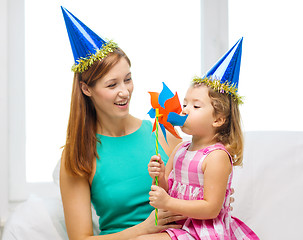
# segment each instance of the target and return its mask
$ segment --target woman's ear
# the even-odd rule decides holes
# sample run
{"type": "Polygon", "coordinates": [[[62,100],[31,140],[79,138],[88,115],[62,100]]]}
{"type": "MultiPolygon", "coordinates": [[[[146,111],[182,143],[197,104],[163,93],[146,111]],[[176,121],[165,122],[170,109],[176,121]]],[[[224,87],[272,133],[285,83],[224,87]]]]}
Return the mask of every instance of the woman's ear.
{"type": "Polygon", "coordinates": [[[91,97],[92,96],[90,88],[87,86],[87,84],[82,81],[80,81],[80,86],[83,93],[84,94],[89,97],[91,97]]]}
{"type": "Polygon", "coordinates": [[[217,128],[220,127],[225,123],[226,119],[226,118],[219,116],[214,120],[213,125],[213,127],[217,128]]]}

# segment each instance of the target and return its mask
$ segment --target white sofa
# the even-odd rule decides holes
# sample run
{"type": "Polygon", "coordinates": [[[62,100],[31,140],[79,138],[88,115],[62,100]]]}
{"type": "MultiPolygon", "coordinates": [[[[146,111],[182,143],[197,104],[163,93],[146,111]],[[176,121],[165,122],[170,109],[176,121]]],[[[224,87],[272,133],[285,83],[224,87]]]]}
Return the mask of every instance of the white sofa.
{"type": "MultiPolygon", "coordinates": [[[[233,186],[235,189],[235,203],[233,203],[233,215],[241,219],[255,231],[261,239],[268,240],[303,239],[303,206],[302,202],[303,196],[303,132],[246,132],[245,135],[244,163],[243,167],[235,167],[233,186]]],[[[51,199],[44,199],[37,197],[32,197],[27,201],[19,205],[10,217],[4,229],[3,240],[37,240],[46,239],[52,240],[56,239],[60,240],[67,239],[62,206],[58,187],[58,194],[57,198],[51,199]]],[[[93,219],[95,233],[98,233],[98,219],[94,214],[93,219]]],[[[58,167],[54,172],[55,181],[54,185],[58,183],[58,167]]]]}

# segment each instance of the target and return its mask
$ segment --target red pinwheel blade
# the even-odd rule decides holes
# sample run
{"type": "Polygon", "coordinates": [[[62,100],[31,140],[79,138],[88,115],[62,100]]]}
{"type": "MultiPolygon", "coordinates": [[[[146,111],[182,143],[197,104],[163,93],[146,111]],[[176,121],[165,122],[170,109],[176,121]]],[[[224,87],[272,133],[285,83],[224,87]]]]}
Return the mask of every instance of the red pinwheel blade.
{"type": "Polygon", "coordinates": [[[154,122],[152,131],[153,133],[156,129],[156,124],[157,124],[155,120],[154,122]]]}
{"type": "Polygon", "coordinates": [[[172,124],[166,121],[165,123],[162,123],[167,131],[168,131],[177,138],[181,139],[181,138],[177,133],[174,128],[172,124]]]}
{"type": "Polygon", "coordinates": [[[165,108],[169,114],[169,112],[174,112],[178,114],[180,114],[182,110],[178,96],[177,92],[173,97],[169,99],[164,103],[165,108]]]}
{"type": "Polygon", "coordinates": [[[157,109],[155,108],[159,108],[161,107],[158,101],[159,93],[155,92],[149,92],[149,93],[151,97],[151,102],[152,108],[157,109]]]}

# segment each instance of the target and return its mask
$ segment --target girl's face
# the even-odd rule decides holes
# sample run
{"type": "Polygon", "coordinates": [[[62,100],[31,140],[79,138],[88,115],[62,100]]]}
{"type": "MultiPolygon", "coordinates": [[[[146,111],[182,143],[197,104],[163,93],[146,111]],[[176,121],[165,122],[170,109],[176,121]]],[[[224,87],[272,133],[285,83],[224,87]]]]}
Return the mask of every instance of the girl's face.
{"type": "Polygon", "coordinates": [[[110,119],[115,118],[115,119],[127,117],[129,114],[129,105],[131,97],[133,90],[133,84],[131,76],[130,67],[126,59],[123,56],[119,61],[106,75],[97,81],[96,85],[88,90],[91,98],[95,106],[98,115],[102,117],[106,117],[110,119]]]}
{"type": "Polygon", "coordinates": [[[182,114],[188,114],[188,117],[183,127],[181,127],[182,131],[187,134],[202,137],[211,136],[209,135],[214,134],[214,123],[216,120],[214,116],[214,110],[212,105],[211,100],[208,94],[208,87],[201,85],[194,85],[189,88],[184,99],[184,102],[182,114]]]}

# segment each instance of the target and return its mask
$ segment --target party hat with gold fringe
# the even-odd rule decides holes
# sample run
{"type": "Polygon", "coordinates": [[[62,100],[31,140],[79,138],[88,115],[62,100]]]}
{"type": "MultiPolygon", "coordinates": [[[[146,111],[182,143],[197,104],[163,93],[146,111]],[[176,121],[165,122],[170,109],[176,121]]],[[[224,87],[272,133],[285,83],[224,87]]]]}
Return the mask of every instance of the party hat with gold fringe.
{"type": "Polygon", "coordinates": [[[214,66],[209,70],[203,78],[195,77],[193,80],[194,83],[203,83],[211,87],[217,91],[223,93],[225,92],[231,95],[233,99],[240,104],[244,102],[242,102],[242,97],[238,95],[238,86],[240,69],[241,61],[242,48],[243,36],[237,42],[214,66]]]}
{"type": "Polygon", "coordinates": [[[82,72],[88,69],[96,60],[100,60],[104,58],[118,47],[117,44],[112,41],[107,41],[100,37],[84,24],[77,18],[65,8],[61,6],[62,11],[70,42],[75,62],[72,68],[73,72],[82,72]]]}

